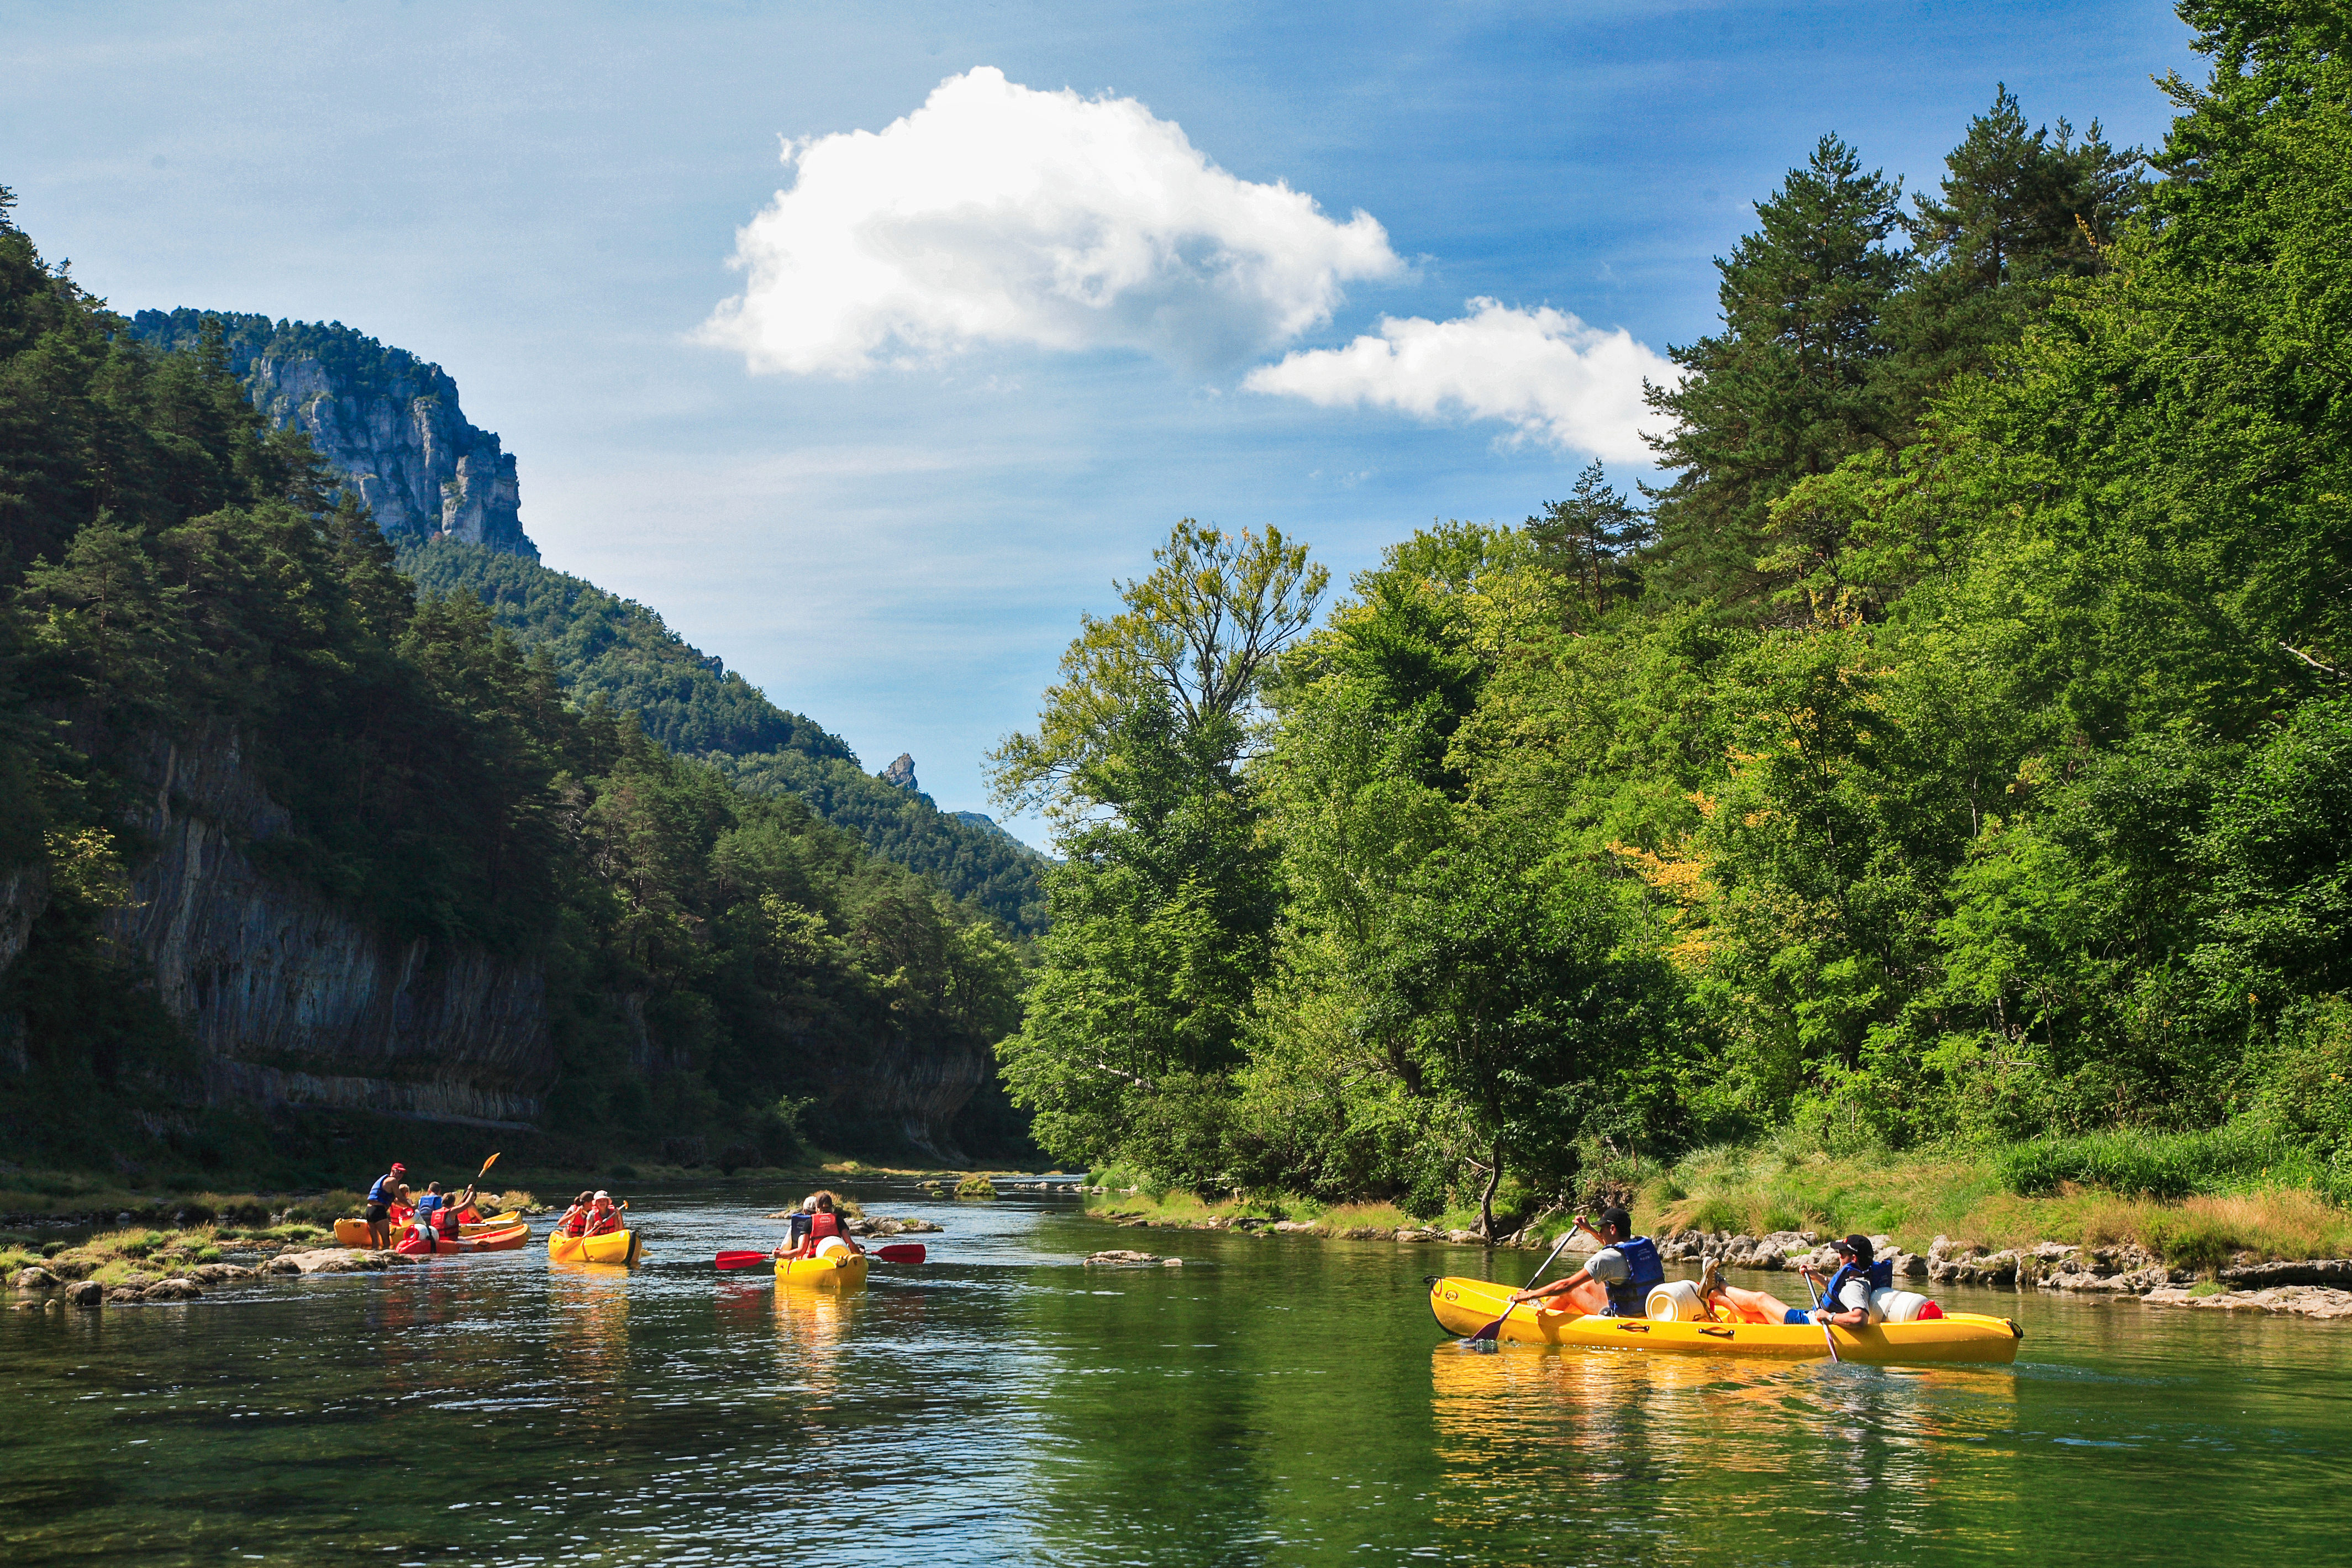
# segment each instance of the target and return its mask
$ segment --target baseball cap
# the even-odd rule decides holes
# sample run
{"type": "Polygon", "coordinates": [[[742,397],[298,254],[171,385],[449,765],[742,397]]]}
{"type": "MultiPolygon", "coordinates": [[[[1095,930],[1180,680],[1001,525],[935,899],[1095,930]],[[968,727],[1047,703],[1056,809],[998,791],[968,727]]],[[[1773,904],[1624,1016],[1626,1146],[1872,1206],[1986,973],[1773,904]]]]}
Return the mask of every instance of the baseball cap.
{"type": "Polygon", "coordinates": [[[1831,1245],[1835,1251],[1852,1256],[1864,1263],[1872,1261],[1874,1256],[1874,1249],[1869,1238],[1859,1234],[1853,1234],[1832,1241],[1831,1245]]]}
{"type": "Polygon", "coordinates": [[[407,1169],[404,1164],[395,1162],[389,1167],[389,1173],[405,1173],[407,1169]]]}
{"type": "Polygon", "coordinates": [[[610,1201],[610,1193],[600,1189],[593,1194],[593,1200],[610,1201]]]}

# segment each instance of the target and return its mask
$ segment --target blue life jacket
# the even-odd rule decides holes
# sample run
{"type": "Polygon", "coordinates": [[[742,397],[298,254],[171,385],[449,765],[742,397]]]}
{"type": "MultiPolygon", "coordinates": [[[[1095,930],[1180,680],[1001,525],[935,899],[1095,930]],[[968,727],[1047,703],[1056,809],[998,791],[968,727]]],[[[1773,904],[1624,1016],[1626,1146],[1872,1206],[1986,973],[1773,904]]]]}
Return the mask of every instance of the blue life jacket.
{"type": "Polygon", "coordinates": [[[439,1194],[425,1194],[417,1197],[413,1207],[413,1218],[415,1224],[430,1226],[434,1224],[432,1217],[434,1212],[441,1207],[446,1200],[439,1194]]]}
{"type": "Polygon", "coordinates": [[[366,1201],[371,1204],[389,1205],[397,1201],[396,1184],[388,1173],[378,1178],[369,1191],[366,1201]]]}
{"type": "Polygon", "coordinates": [[[1839,1303],[1838,1293],[1850,1279],[1862,1280],[1867,1293],[1893,1287],[1893,1260],[1889,1258],[1863,1267],[1851,1263],[1843,1264],[1824,1285],[1821,1300],[1822,1306],[1834,1313],[1853,1310],[1839,1303]]]}
{"type": "Polygon", "coordinates": [[[1664,1281],[1663,1264],[1654,1242],[1643,1236],[1612,1244],[1629,1266],[1626,1280],[1606,1284],[1610,1302],[1607,1315],[1624,1317],[1645,1317],[1648,1290],[1664,1281]]]}

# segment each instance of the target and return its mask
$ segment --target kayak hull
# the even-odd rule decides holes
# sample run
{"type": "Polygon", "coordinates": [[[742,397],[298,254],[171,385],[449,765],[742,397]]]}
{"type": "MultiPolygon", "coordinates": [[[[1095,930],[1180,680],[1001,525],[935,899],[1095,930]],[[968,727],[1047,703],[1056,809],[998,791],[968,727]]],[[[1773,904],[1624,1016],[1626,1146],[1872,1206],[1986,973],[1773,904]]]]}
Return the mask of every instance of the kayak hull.
{"type": "Polygon", "coordinates": [[[866,1254],[845,1253],[810,1258],[778,1258],[774,1270],[778,1285],[838,1289],[853,1289],[865,1284],[869,1260],[866,1254]]]}
{"type": "Polygon", "coordinates": [[[519,1223],[502,1230],[470,1237],[420,1237],[413,1229],[396,1244],[395,1250],[410,1256],[461,1256],[478,1253],[520,1249],[527,1241],[529,1226],[519,1223]]]}
{"type": "MultiPolygon", "coordinates": [[[[365,1248],[373,1245],[365,1219],[346,1217],[336,1220],[333,1226],[336,1244],[346,1247],[365,1248]]],[[[478,1222],[461,1225],[461,1236],[488,1235],[502,1232],[520,1220],[520,1211],[510,1211],[478,1222]]],[[[407,1221],[404,1218],[388,1226],[391,1234],[395,1241],[406,1227],[407,1221]]]]}
{"type": "Polygon", "coordinates": [[[582,1262],[628,1266],[634,1264],[642,1255],[642,1237],[633,1227],[592,1237],[577,1237],[567,1236],[559,1231],[549,1236],[550,1260],[556,1262],[582,1262]]]}
{"type": "MultiPolygon", "coordinates": [[[[1830,1352],[1821,1324],[1667,1321],[1540,1310],[1524,1303],[1511,1310],[1496,1337],[1507,1342],[1590,1348],[1787,1360],[1826,1359],[1830,1352]]],[[[2014,1361],[2023,1331],[2011,1320],[1970,1313],[1953,1313],[1934,1321],[1829,1330],[1843,1360],[1872,1363],[2008,1363],[2014,1361]]],[[[1460,1337],[1475,1334],[1505,1312],[1512,1288],[1477,1279],[1446,1277],[1432,1283],[1431,1309],[1441,1327],[1460,1337]]]]}

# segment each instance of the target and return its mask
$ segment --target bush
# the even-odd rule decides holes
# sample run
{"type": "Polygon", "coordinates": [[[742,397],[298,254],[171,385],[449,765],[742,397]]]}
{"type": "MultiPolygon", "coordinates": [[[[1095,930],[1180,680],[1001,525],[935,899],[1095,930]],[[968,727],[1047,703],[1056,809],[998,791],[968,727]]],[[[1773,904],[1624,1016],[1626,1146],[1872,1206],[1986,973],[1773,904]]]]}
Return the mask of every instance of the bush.
{"type": "Polygon", "coordinates": [[[967,1176],[960,1183],[955,1190],[955,1196],[960,1199],[990,1199],[998,1195],[994,1185],[983,1175],[975,1173],[967,1176]]]}
{"type": "Polygon", "coordinates": [[[2045,1196],[2058,1192],[2063,1184],[2102,1187],[2119,1194],[2168,1199],[2221,1192],[2288,1171],[2308,1171],[2309,1155],[2285,1143],[2268,1129],[2240,1121],[2205,1131],[2177,1133],[2116,1131],[2073,1138],[2036,1140],[2004,1151],[1996,1163],[2003,1186],[2021,1196],[2045,1196]]]}

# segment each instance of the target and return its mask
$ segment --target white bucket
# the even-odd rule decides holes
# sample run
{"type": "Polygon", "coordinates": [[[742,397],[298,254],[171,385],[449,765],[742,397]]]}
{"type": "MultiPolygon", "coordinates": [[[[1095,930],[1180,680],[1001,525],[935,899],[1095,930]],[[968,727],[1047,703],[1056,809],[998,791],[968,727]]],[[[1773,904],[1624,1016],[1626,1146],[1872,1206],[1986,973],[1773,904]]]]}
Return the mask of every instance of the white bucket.
{"type": "Polygon", "coordinates": [[[1889,1288],[1873,1291],[1869,1300],[1876,1321],[1894,1323],[1908,1323],[1917,1321],[1920,1313],[1929,1303],[1929,1298],[1915,1292],[1889,1288]]]}
{"type": "Polygon", "coordinates": [[[1673,1280],[1653,1287],[1645,1300],[1646,1315],[1650,1320],[1664,1321],[1705,1321],[1707,1317],[1696,1283],[1689,1280],[1673,1280]]]}
{"type": "Polygon", "coordinates": [[[837,1237],[828,1237],[818,1244],[814,1256],[821,1258],[846,1255],[854,1250],[846,1241],[837,1237]]]}

